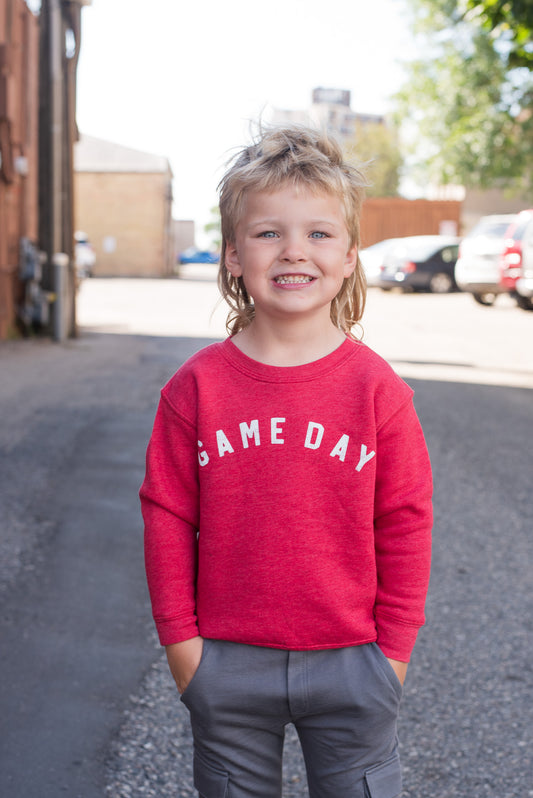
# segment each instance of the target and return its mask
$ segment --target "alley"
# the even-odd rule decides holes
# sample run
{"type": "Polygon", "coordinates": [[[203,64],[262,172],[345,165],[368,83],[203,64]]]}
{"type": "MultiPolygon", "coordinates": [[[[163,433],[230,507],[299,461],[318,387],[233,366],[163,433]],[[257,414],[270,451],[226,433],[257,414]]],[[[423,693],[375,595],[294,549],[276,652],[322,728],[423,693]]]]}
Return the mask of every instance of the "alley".
{"type": "MultiPolygon", "coordinates": [[[[37,340],[8,342],[0,346],[0,404],[2,409],[0,484],[2,526],[0,544],[0,794],[9,798],[164,796],[193,796],[185,711],[177,701],[153,632],[142,565],[142,529],[137,497],[146,446],[161,385],[190,353],[223,334],[224,311],[216,305],[216,289],[209,273],[193,273],[178,281],[88,281],[81,289],[79,305],[80,337],[63,345],[37,340]]],[[[389,359],[414,388],[435,471],[435,542],[427,626],[421,631],[406,685],[401,722],[405,798],[528,798],[531,794],[530,719],[524,709],[532,701],[530,561],[533,550],[530,441],[533,418],[532,317],[505,300],[493,308],[477,308],[467,296],[405,296],[370,293],[364,339],[389,359]]],[[[285,766],[285,796],[305,796],[305,778],[294,738],[289,734],[285,766]]]]}

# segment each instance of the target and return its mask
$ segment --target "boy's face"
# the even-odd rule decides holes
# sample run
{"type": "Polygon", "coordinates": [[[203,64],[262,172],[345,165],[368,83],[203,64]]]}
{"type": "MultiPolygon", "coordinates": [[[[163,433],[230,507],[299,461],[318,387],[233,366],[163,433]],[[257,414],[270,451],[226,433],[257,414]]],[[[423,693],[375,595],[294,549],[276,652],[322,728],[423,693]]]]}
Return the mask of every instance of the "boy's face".
{"type": "Polygon", "coordinates": [[[242,214],[236,228],[235,241],[227,244],[225,262],[230,273],[235,277],[242,277],[248,293],[254,299],[256,319],[260,313],[271,318],[304,317],[329,320],[331,302],[340,290],[344,280],[354,271],[357,261],[357,246],[351,246],[341,201],[336,195],[327,193],[315,194],[304,188],[287,185],[273,192],[247,191],[244,200],[242,214]]]}

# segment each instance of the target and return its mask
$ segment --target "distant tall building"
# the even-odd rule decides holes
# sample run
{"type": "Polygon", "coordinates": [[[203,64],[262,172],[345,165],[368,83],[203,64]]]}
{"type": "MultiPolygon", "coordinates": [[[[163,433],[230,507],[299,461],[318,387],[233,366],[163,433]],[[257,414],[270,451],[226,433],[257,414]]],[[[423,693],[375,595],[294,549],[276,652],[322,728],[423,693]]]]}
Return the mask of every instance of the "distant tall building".
{"type": "Polygon", "coordinates": [[[354,112],[351,108],[351,94],[350,90],[318,87],[313,90],[311,106],[306,110],[296,110],[274,109],[273,116],[273,124],[305,124],[324,129],[335,136],[341,144],[353,139],[356,135],[357,126],[368,124],[385,125],[385,119],[382,115],[363,114],[354,112]]]}

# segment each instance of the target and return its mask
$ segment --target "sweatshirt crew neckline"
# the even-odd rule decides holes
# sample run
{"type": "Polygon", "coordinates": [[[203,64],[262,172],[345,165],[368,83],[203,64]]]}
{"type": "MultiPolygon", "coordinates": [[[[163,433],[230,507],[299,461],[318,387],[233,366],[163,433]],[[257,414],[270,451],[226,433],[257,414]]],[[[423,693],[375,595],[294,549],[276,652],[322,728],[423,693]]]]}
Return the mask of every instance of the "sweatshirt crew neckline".
{"type": "Polygon", "coordinates": [[[360,350],[361,343],[347,337],[337,348],[327,355],[311,362],[295,366],[276,366],[263,363],[248,356],[237,347],[230,337],[221,344],[221,351],[226,360],[236,369],[249,376],[266,382],[285,383],[313,380],[324,376],[345,363],[348,359],[357,355],[360,350]]]}

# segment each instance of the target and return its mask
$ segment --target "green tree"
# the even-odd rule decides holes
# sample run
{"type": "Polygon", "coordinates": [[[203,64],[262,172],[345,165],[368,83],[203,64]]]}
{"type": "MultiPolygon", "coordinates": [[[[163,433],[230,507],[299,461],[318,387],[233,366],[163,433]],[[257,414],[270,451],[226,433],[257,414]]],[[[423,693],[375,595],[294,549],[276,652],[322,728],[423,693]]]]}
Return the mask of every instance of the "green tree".
{"type": "Polygon", "coordinates": [[[427,179],[444,183],[461,183],[469,187],[486,187],[496,185],[519,191],[530,188],[533,171],[533,74],[526,68],[513,66],[508,36],[498,28],[490,29],[484,16],[470,8],[469,0],[410,0],[414,13],[414,23],[422,53],[421,57],[407,65],[408,80],[397,98],[399,116],[406,121],[412,135],[411,158],[427,179]]]}
{"type": "Polygon", "coordinates": [[[509,64],[513,67],[524,67],[533,71],[533,3],[529,0],[484,0],[480,3],[476,0],[468,0],[468,13],[480,16],[483,25],[487,30],[495,32],[506,42],[509,49],[509,64]]]}
{"type": "Polygon", "coordinates": [[[402,159],[395,132],[383,124],[373,123],[363,123],[357,125],[354,139],[345,145],[345,154],[348,160],[359,163],[366,163],[365,171],[370,183],[366,192],[368,197],[396,196],[398,192],[402,159]]]}
{"type": "Polygon", "coordinates": [[[222,244],[221,225],[220,211],[218,205],[217,205],[210,208],[211,220],[204,225],[204,232],[210,237],[213,248],[219,250],[222,244]]]}

